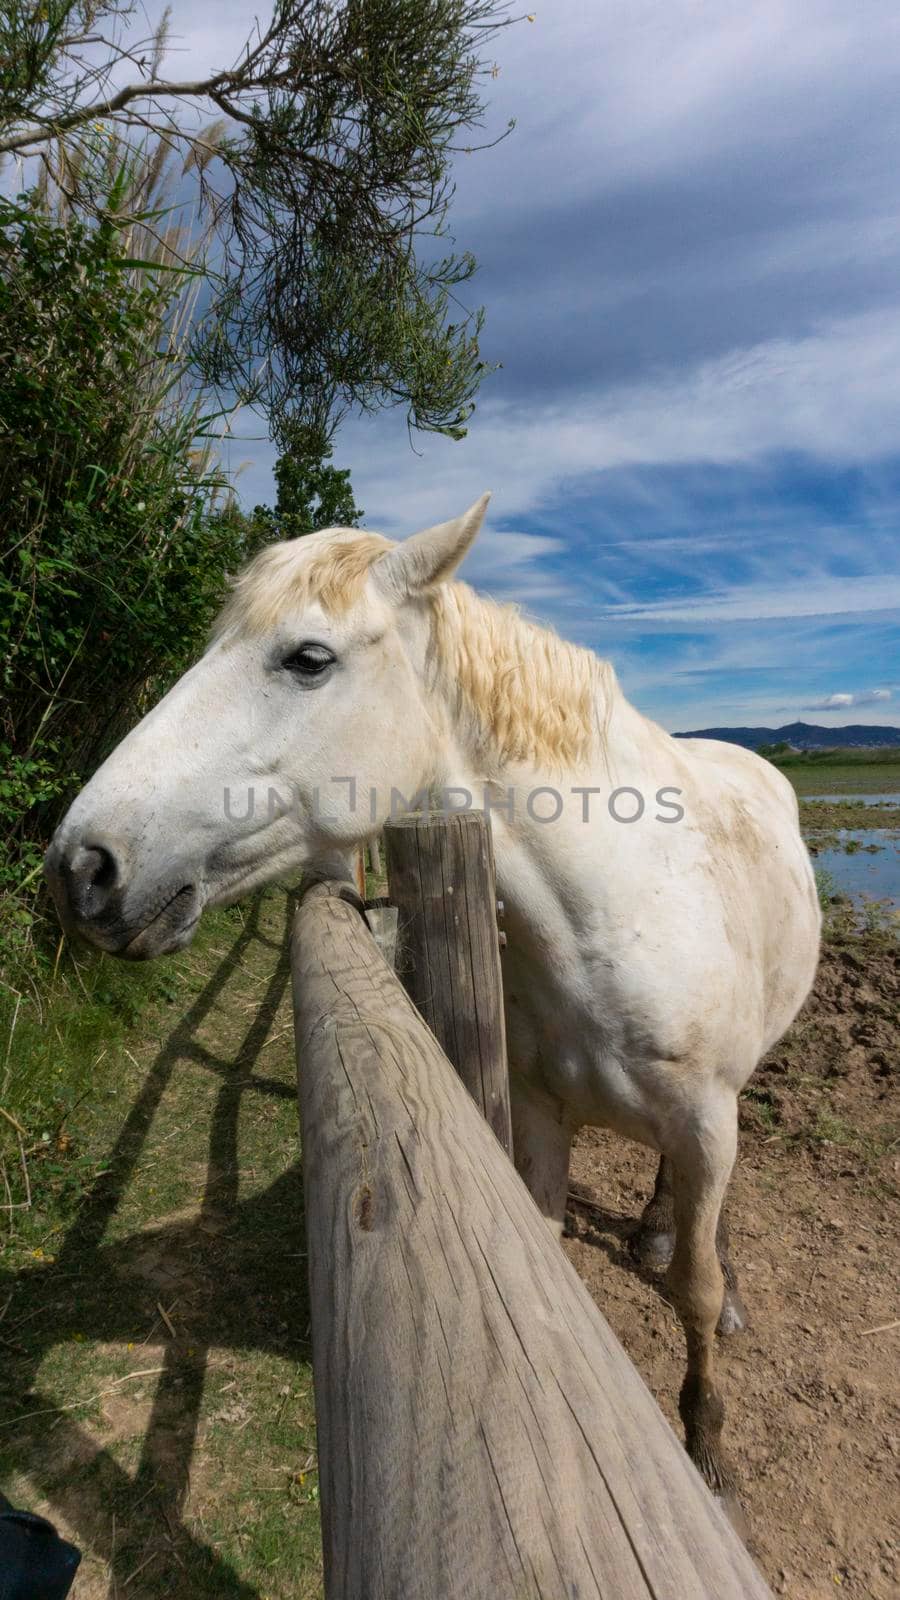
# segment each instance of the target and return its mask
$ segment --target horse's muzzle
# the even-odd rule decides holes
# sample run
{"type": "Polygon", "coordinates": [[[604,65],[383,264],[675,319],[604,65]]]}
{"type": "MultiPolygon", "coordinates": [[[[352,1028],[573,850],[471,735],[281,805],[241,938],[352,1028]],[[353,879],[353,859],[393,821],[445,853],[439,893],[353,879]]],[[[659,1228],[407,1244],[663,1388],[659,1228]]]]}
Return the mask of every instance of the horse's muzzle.
{"type": "Polygon", "coordinates": [[[44,874],[65,931],[77,932],[103,951],[128,959],[147,959],[176,950],[189,942],[201,913],[204,897],[198,884],[186,881],[173,865],[144,884],[125,868],[125,852],[109,837],[66,838],[62,829],[58,831],[45,856],[44,874]]]}

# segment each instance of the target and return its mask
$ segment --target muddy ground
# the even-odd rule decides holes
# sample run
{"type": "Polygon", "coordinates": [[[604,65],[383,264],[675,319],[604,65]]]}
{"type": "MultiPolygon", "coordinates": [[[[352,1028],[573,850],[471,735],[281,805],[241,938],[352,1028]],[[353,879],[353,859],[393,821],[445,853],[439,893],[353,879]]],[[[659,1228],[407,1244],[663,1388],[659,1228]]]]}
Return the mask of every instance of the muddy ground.
{"type": "MultiPolygon", "coordinates": [[[[760,1067],[742,1104],[741,1150],[729,1206],[733,1254],[752,1324],[747,1332],[718,1344],[730,1450],[740,1474],[757,1556],[774,1590],[795,1600],[822,1600],[838,1591],[861,1600],[895,1600],[900,1591],[900,1120],[896,1103],[900,1070],[900,947],[876,941],[853,939],[825,949],[814,994],[791,1034],[760,1067]]],[[[593,1203],[572,1205],[568,1254],[671,1421],[677,1428],[676,1398],[682,1375],[682,1337],[659,1277],[635,1267],[627,1242],[656,1171],[652,1154],[595,1129],[580,1135],[573,1160],[573,1190],[593,1203]]]]}

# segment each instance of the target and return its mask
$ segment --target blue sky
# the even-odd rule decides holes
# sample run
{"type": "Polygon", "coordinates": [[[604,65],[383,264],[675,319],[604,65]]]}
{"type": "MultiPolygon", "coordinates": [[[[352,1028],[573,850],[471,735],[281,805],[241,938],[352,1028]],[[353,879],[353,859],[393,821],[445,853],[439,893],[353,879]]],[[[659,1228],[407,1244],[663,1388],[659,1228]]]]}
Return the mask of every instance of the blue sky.
{"type": "MultiPolygon", "coordinates": [[[[516,117],[516,132],[494,149],[459,158],[452,224],[458,248],[472,250],[482,265],[470,298],[488,309],[483,353],[503,367],[486,382],[466,441],[410,440],[399,414],[347,422],[336,443],[336,462],[348,466],[368,525],[398,536],[461,511],[487,487],[494,492],[488,523],[464,575],[613,660],[629,697],[669,728],[816,720],[900,723],[900,12],[882,0],[714,0],[550,0],[492,47],[499,72],[489,84],[488,137],[516,117]]],[[[179,63],[226,65],[247,26],[247,8],[225,0],[175,7],[179,63]]],[[[245,501],[272,500],[271,449],[245,414],[225,452],[245,501]]]]}

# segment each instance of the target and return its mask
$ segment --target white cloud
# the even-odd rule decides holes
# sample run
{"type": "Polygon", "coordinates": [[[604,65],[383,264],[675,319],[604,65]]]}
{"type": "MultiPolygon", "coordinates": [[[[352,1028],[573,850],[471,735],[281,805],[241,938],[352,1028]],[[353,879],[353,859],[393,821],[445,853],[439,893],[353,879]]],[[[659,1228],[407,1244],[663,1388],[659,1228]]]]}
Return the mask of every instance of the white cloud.
{"type": "Polygon", "coordinates": [[[554,537],[499,529],[478,539],[464,562],[463,575],[466,580],[501,600],[511,600],[526,606],[531,599],[540,604],[545,612],[555,604],[569,600],[574,588],[563,579],[533,569],[542,558],[561,555],[565,547],[562,540],[554,537]]]}
{"type": "MultiPolygon", "coordinates": [[[[880,0],[857,0],[852,9],[840,0],[759,0],[750,8],[740,0],[671,0],[663,7],[654,0],[592,0],[557,0],[537,11],[535,25],[514,27],[491,46],[502,68],[498,81],[490,86],[492,131],[516,116],[513,150],[528,174],[532,194],[577,195],[594,191],[598,180],[609,187],[697,164],[728,148],[745,160],[749,144],[777,146],[841,115],[846,93],[864,76],[871,95],[883,86],[892,92],[900,44],[900,17],[880,0]]],[[[508,183],[491,194],[496,209],[516,209],[522,199],[508,183]]],[[[468,188],[488,181],[474,163],[471,179],[464,170],[460,201],[465,211],[468,188]]]]}
{"type": "Polygon", "coordinates": [[[830,710],[884,703],[891,701],[891,691],[887,689],[873,689],[856,693],[849,693],[841,692],[830,694],[820,701],[814,702],[805,709],[814,710],[830,710]]]}
{"type": "Polygon", "coordinates": [[[400,533],[461,511],[487,488],[493,488],[492,518],[505,521],[532,512],[562,489],[587,491],[595,475],[614,468],[699,463],[730,465],[752,463],[773,452],[801,452],[832,462],[864,462],[894,451],[900,438],[900,305],[893,308],[836,320],[803,339],[768,341],[685,371],[661,372],[653,381],[620,385],[601,394],[589,393],[548,404],[485,400],[473,420],[468,438],[460,444],[436,436],[417,441],[416,453],[410,450],[403,418],[396,414],[347,422],[340,436],[336,454],[353,464],[354,485],[370,524],[400,533]]]}
{"type": "Polygon", "coordinates": [[[769,618],[836,616],[859,612],[874,612],[900,608],[900,577],[899,573],[854,577],[815,577],[800,584],[779,582],[763,587],[748,585],[723,588],[705,595],[646,603],[637,602],[602,608],[599,614],[610,620],[647,621],[678,624],[693,623],[751,621],[769,618]]]}

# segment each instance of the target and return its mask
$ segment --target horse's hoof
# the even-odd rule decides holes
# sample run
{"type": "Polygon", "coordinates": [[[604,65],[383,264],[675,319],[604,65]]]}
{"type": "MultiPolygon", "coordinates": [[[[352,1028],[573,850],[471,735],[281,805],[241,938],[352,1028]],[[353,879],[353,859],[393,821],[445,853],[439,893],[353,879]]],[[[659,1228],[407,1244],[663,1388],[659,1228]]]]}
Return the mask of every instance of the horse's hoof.
{"type": "Polygon", "coordinates": [[[674,1236],[670,1233],[646,1231],[639,1228],[630,1240],[630,1247],[633,1255],[645,1269],[664,1270],[670,1265],[674,1249],[674,1236]]]}
{"type": "Polygon", "coordinates": [[[721,1311],[717,1326],[717,1331],[720,1336],[727,1337],[745,1331],[749,1323],[747,1312],[737,1289],[726,1288],[721,1311]]]}

